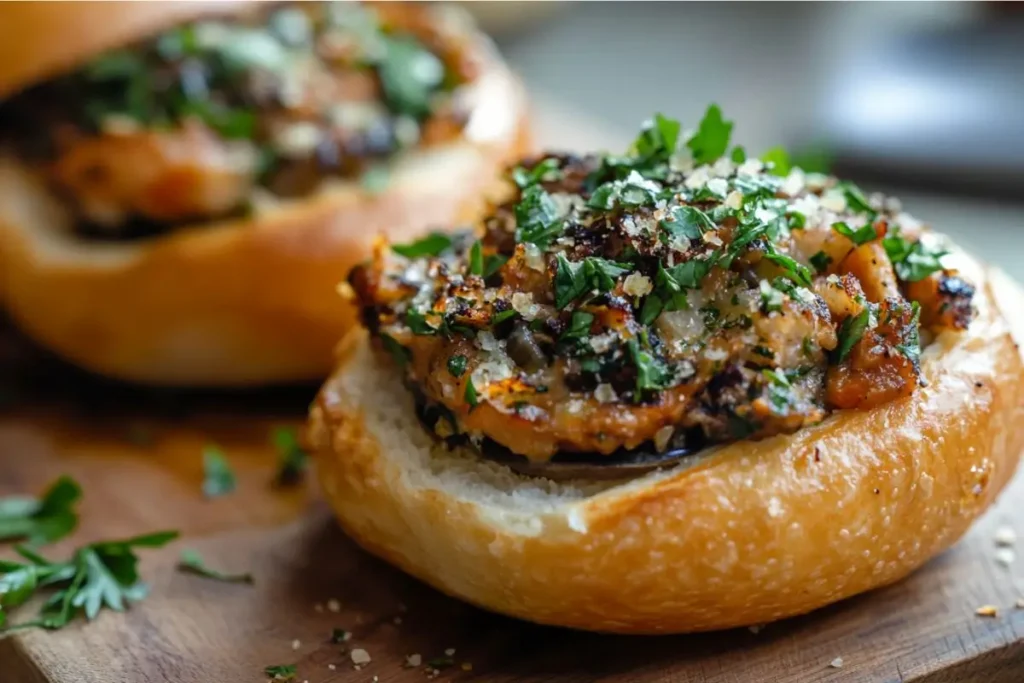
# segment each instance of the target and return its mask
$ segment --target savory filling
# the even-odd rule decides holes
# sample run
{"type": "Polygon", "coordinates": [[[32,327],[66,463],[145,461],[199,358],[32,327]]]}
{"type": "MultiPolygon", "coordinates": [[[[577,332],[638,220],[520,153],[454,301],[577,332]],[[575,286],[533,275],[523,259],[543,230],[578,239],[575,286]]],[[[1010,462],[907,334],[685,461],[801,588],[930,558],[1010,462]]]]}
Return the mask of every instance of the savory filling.
{"type": "Polygon", "coordinates": [[[371,191],[387,182],[383,161],[402,149],[448,140],[460,133],[468,114],[460,89],[473,81],[479,68],[470,33],[460,19],[437,7],[396,3],[306,2],[261,6],[248,15],[203,20],[183,25],[128,48],[107,52],[78,70],[21,92],[0,104],[0,145],[8,146],[49,180],[74,206],[81,234],[121,238],[163,232],[181,223],[241,214],[263,196],[295,197],[315,191],[325,177],[361,178],[371,191]]]}
{"type": "Polygon", "coordinates": [[[835,409],[866,409],[907,396],[920,384],[920,341],[944,328],[965,329],[972,316],[973,287],[942,264],[942,245],[891,198],[864,195],[854,184],[792,168],[777,150],[768,161],[746,158],[742,148],[728,149],[731,125],[713,105],[694,133],[684,134],[678,122],[659,116],[649,122],[626,155],[587,156],[545,155],[512,169],[509,200],[493,208],[475,233],[429,236],[413,244],[377,248],[373,261],[354,270],[349,280],[377,344],[392,354],[425,407],[429,425],[443,438],[462,437],[486,450],[496,445],[536,464],[584,453],[613,462],[638,449],[653,454],[794,431],[819,422],[835,409]]]}

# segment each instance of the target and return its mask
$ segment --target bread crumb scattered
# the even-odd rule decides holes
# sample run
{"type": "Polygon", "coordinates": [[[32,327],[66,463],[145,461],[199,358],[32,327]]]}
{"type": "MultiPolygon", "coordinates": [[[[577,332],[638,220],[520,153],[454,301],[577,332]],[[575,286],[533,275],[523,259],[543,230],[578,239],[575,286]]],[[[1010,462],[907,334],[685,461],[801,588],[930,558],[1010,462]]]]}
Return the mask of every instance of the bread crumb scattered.
{"type": "Polygon", "coordinates": [[[417,653],[406,656],[406,666],[410,668],[414,668],[419,667],[422,663],[422,656],[417,653]]]}
{"type": "Polygon", "coordinates": [[[333,613],[338,613],[341,609],[341,605],[339,601],[335,599],[331,599],[327,601],[327,610],[333,613]]]}
{"type": "Polygon", "coordinates": [[[1015,560],[1015,553],[1013,549],[1008,547],[1002,547],[997,549],[994,555],[994,558],[997,563],[1005,567],[1011,566],[1015,560]]]}
{"type": "Polygon", "coordinates": [[[1012,546],[1016,541],[1016,534],[1014,529],[1008,525],[1004,525],[999,527],[996,531],[994,538],[996,545],[1001,546],[1012,546]]]}
{"type": "Polygon", "coordinates": [[[844,662],[843,657],[836,657],[830,662],[829,666],[832,668],[839,669],[843,668],[844,662]]]}
{"type": "Polygon", "coordinates": [[[975,610],[975,614],[979,616],[986,617],[996,617],[998,614],[998,610],[996,606],[990,605],[985,605],[980,607],[975,610]]]}
{"type": "Polygon", "coordinates": [[[291,646],[293,651],[301,648],[301,641],[297,639],[296,639],[292,641],[291,646]]]}
{"type": "Polygon", "coordinates": [[[455,648],[449,648],[444,651],[445,655],[449,657],[453,656],[455,654],[456,650],[455,648]]]}
{"type": "Polygon", "coordinates": [[[353,663],[357,665],[362,665],[370,663],[372,660],[368,652],[364,649],[360,648],[356,648],[351,651],[350,656],[353,663]]]}

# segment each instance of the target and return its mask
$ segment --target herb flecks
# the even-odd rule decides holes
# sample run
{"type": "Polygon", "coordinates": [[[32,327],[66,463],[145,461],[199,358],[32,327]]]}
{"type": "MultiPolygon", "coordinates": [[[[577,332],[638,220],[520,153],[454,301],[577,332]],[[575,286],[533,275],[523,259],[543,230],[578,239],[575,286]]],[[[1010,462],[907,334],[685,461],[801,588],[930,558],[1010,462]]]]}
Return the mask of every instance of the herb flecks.
{"type": "Polygon", "coordinates": [[[278,466],[275,481],[278,485],[285,486],[293,485],[301,481],[308,464],[308,456],[300,441],[297,428],[292,427],[278,427],[272,431],[272,440],[278,454],[278,466]]]}
{"type": "Polygon", "coordinates": [[[204,495],[208,498],[214,498],[226,495],[234,491],[236,487],[236,476],[229,462],[221,449],[213,445],[207,445],[202,451],[204,478],[202,488],[204,495]]]}
{"type": "Polygon", "coordinates": [[[187,549],[182,551],[178,566],[179,570],[188,573],[223,582],[234,583],[246,583],[250,584],[254,583],[253,576],[249,573],[235,574],[225,573],[208,566],[198,551],[187,549]]]}

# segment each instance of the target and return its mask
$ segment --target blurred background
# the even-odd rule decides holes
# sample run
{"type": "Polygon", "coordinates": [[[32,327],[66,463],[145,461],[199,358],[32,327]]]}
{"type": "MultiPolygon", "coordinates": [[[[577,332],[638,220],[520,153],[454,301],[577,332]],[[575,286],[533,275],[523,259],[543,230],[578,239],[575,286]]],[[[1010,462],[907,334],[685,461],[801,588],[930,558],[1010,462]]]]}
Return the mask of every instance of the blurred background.
{"type": "Polygon", "coordinates": [[[716,101],[736,124],[733,139],[755,153],[783,143],[799,161],[822,163],[870,188],[898,195],[908,209],[1024,281],[1024,136],[1024,3],[941,2],[815,3],[478,2],[469,4],[527,83],[536,101],[543,143],[569,147],[599,139],[615,150],[629,143],[642,120],[659,110],[694,126],[709,102],[716,101]]]}

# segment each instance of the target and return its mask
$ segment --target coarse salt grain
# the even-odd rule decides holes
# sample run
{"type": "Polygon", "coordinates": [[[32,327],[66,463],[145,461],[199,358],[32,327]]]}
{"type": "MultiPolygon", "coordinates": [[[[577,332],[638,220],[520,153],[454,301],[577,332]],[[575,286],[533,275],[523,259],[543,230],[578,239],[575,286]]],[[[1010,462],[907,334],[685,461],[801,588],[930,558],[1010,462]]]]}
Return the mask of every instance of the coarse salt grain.
{"type": "Polygon", "coordinates": [[[594,397],[601,403],[609,403],[614,402],[617,398],[617,394],[610,384],[603,383],[598,385],[594,392],[594,397]]]}
{"type": "Polygon", "coordinates": [[[637,272],[633,272],[626,277],[623,283],[623,291],[628,294],[635,296],[642,296],[647,294],[653,290],[651,280],[647,277],[637,272]]]}
{"type": "Polygon", "coordinates": [[[535,271],[544,272],[546,268],[545,265],[545,259],[542,250],[536,245],[531,243],[524,246],[523,258],[527,266],[535,271]]]}
{"type": "Polygon", "coordinates": [[[842,657],[836,657],[830,662],[829,666],[832,668],[838,669],[843,668],[844,662],[842,657]]]}
{"type": "Polygon", "coordinates": [[[292,641],[291,646],[293,650],[297,650],[301,648],[301,644],[300,640],[296,639],[292,641]]]}
{"type": "Polygon", "coordinates": [[[994,558],[997,563],[1005,567],[1011,566],[1015,560],[1015,553],[1013,549],[1005,547],[997,549],[994,555],[994,558]]]}
{"type": "Polygon", "coordinates": [[[534,303],[532,293],[515,292],[511,298],[511,304],[514,310],[520,314],[526,320],[531,321],[536,318],[537,313],[540,307],[534,303]]]}
{"type": "Polygon", "coordinates": [[[995,543],[1000,546],[1010,546],[1014,544],[1016,540],[1016,535],[1015,531],[1011,526],[1003,525],[996,530],[994,538],[995,543]]]}
{"type": "Polygon", "coordinates": [[[356,665],[364,665],[370,663],[372,660],[368,652],[365,649],[357,648],[351,651],[350,655],[352,662],[356,665]]]}

